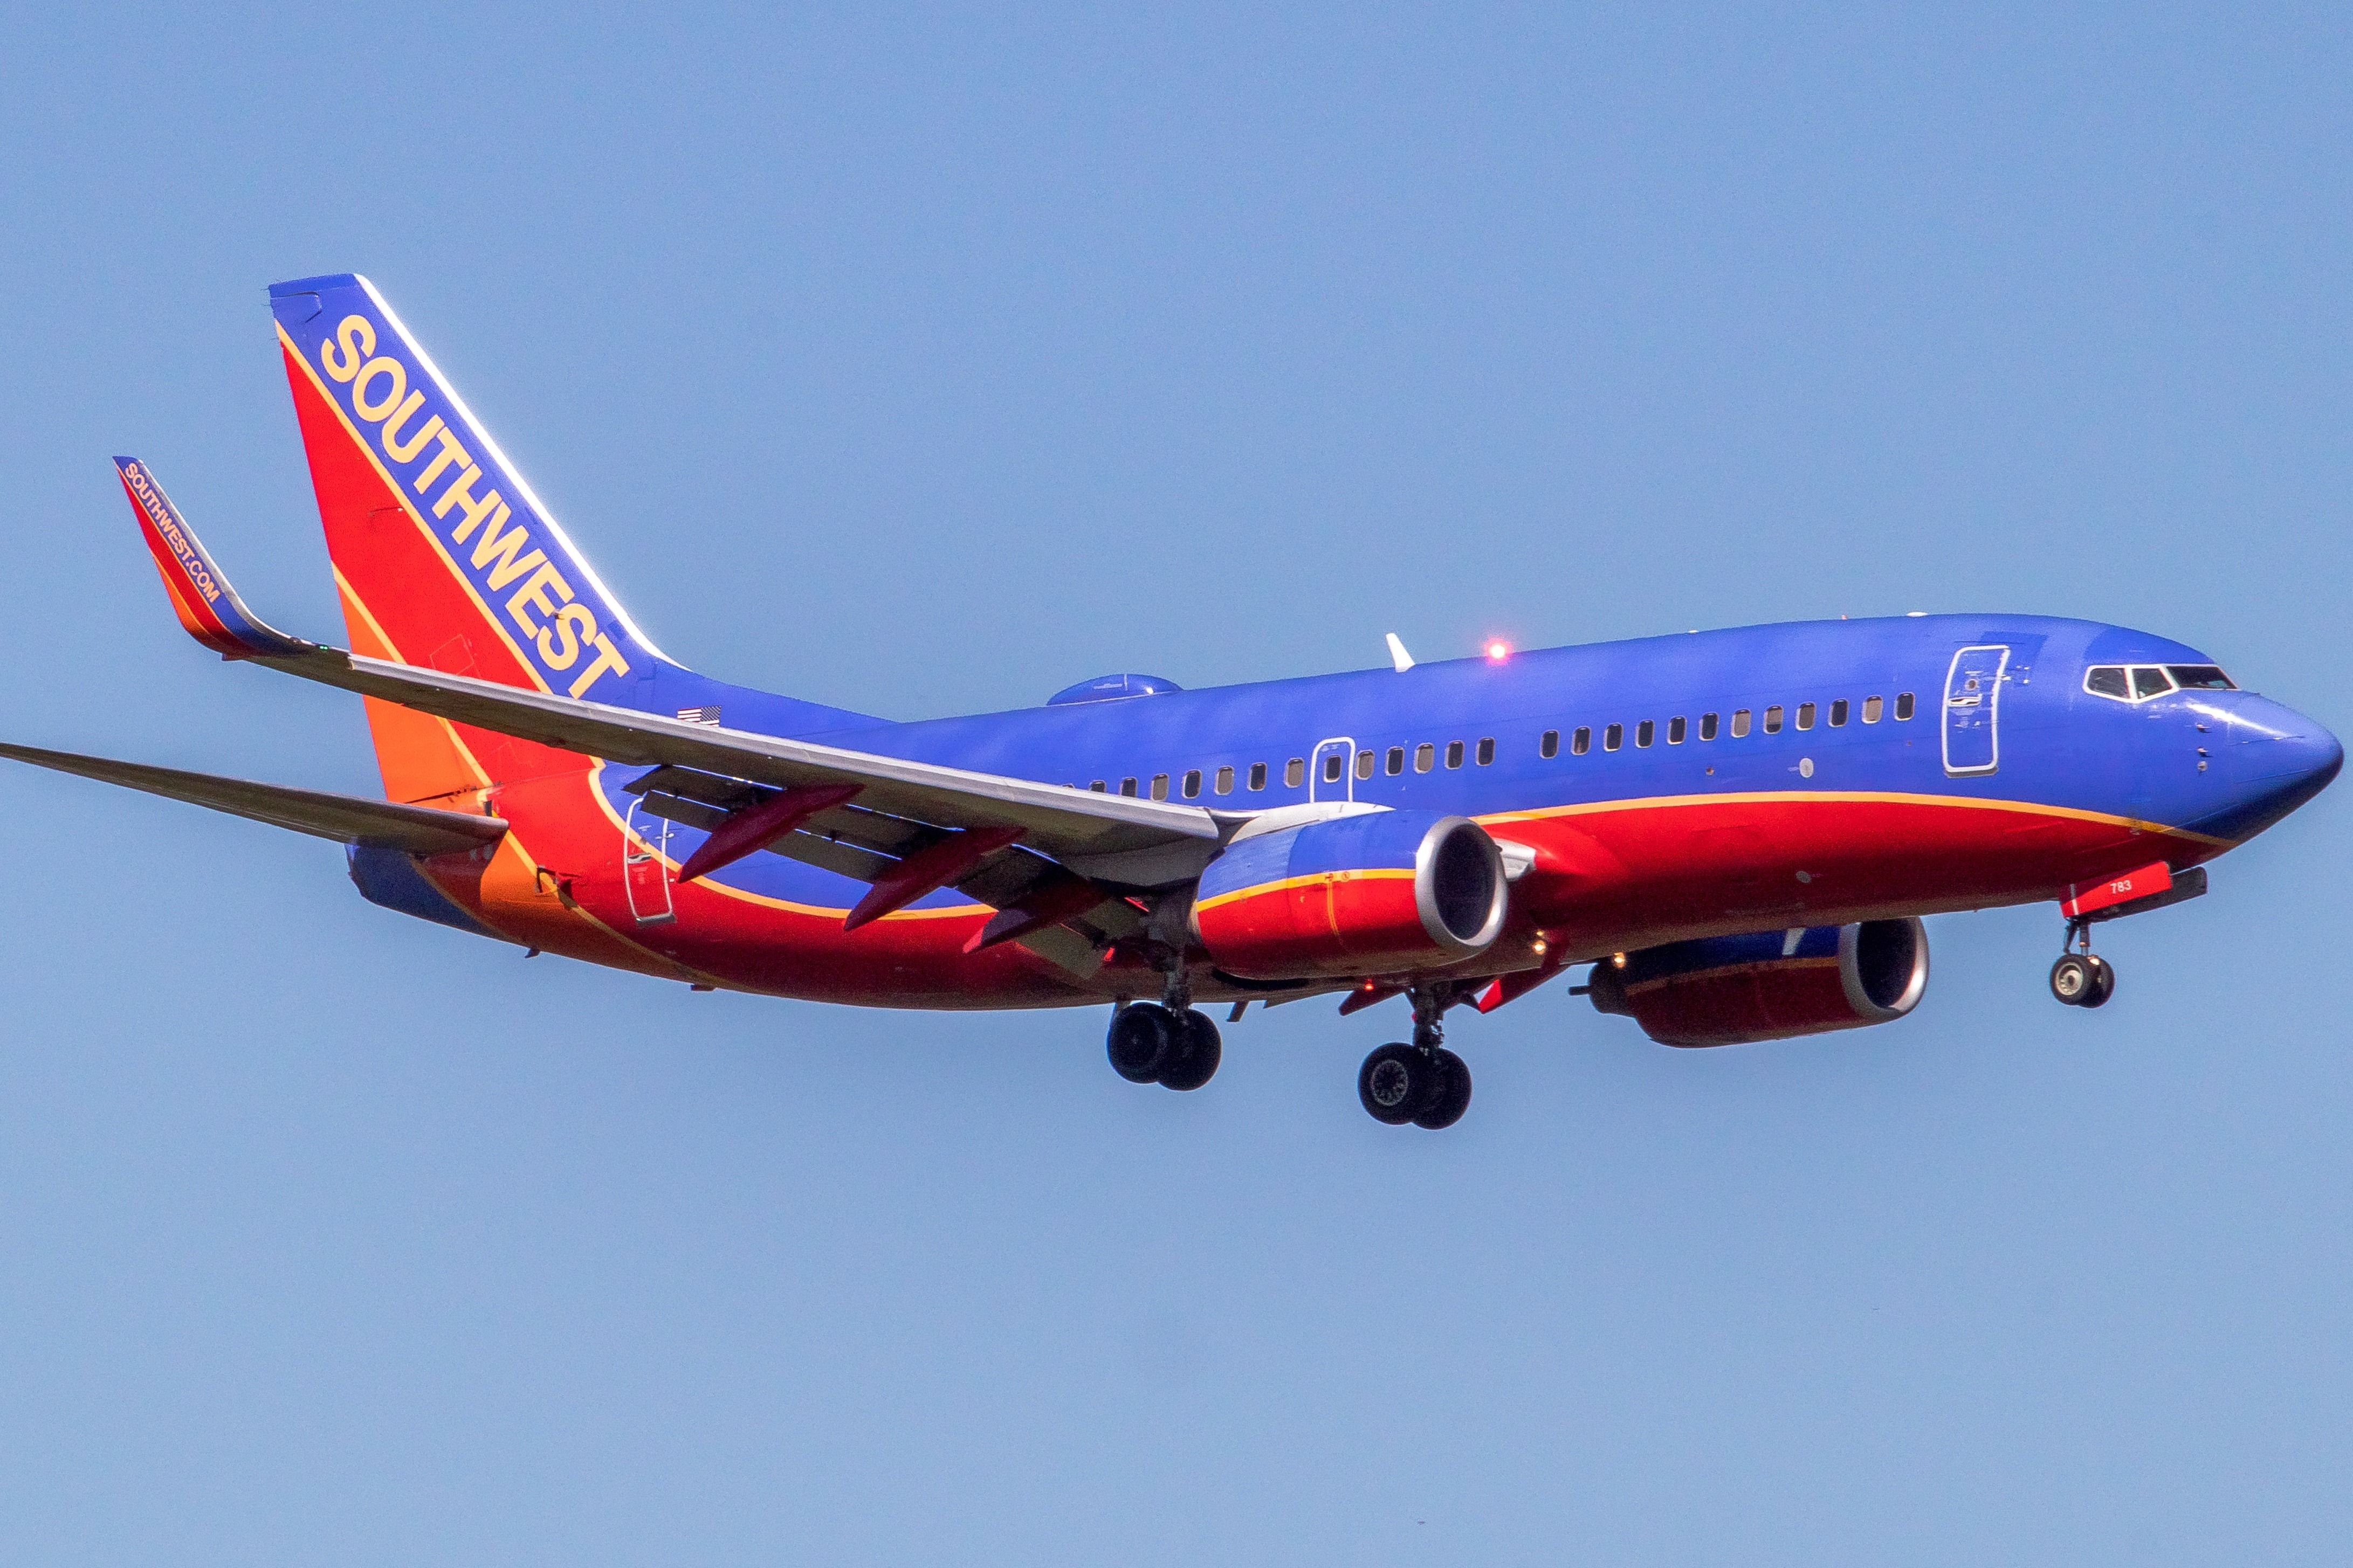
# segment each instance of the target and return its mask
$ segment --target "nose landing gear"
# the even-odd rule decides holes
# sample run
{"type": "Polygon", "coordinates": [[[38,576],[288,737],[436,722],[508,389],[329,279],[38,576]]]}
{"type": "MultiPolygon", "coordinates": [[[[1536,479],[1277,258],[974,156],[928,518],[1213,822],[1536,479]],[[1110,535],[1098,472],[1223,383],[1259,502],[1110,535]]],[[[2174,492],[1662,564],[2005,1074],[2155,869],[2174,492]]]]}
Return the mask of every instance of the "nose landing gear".
{"type": "Polygon", "coordinates": [[[2053,997],[2063,1005],[2091,1008],[2102,1007],[2114,994],[2116,974],[2112,965],[2090,951],[2089,921],[2078,917],[2068,921],[2065,944],[2069,949],[2052,967],[2049,983],[2053,997]]]}
{"type": "Polygon", "coordinates": [[[1450,998],[1428,987],[1411,991],[1416,1017],[1413,1044],[1393,1043],[1377,1047],[1366,1057],[1358,1075],[1359,1100],[1372,1118],[1388,1125],[1413,1124],[1430,1130],[1441,1130],[1459,1121],[1471,1102],[1472,1079],[1465,1062],[1442,1046],[1442,1012],[1450,998]]]}

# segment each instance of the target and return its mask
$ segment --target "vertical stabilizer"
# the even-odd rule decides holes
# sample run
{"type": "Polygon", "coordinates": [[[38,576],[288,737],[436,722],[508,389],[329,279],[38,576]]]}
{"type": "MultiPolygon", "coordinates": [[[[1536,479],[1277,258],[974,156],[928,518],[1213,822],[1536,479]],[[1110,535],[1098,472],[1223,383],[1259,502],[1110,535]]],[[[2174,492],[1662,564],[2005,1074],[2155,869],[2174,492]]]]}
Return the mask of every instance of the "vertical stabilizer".
{"type": "Polygon", "coordinates": [[[629,683],[662,658],[368,280],[346,273],[274,285],[269,294],[329,544],[349,615],[403,661],[575,697],[627,704],[629,683]]]}
{"type": "MultiPolygon", "coordinates": [[[[534,690],[650,711],[796,735],[875,722],[841,710],[710,680],[670,660],[649,640],[376,289],[363,277],[344,273],[272,285],[270,301],[353,652],[534,690]]],[[[371,701],[367,710],[389,795],[417,802],[501,783],[578,760],[371,701]]]]}

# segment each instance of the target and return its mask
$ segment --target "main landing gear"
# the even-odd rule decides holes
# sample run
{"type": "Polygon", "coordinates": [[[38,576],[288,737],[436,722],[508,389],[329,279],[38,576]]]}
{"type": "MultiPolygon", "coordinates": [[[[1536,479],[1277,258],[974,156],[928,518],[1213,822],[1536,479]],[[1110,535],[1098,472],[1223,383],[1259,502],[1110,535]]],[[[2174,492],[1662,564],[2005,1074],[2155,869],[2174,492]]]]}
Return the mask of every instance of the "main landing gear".
{"type": "Polygon", "coordinates": [[[1180,1011],[1153,1003],[1132,1003],[1114,1013],[1107,1037],[1107,1054],[1114,1070],[1133,1083],[1157,1083],[1171,1089],[1187,1091],[1200,1088],[1215,1074],[1221,1059],[1221,1040],[1215,1024],[1201,1012],[1188,1007],[1180,1011]]]}
{"type": "Polygon", "coordinates": [[[1214,1075],[1222,1060],[1219,1030],[1208,1016],[1190,1006],[1189,984],[1180,966],[1167,972],[1163,1004],[1132,1003],[1120,1006],[1113,1014],[1107,1036],[1107,1054],[1113,1069],[1132,1083],[1157,1083],[1171,1089],[1187,1091],[1202,1088],[1214,1075]]]}
{"type": "Polygon", "coordinates": [[[2068,950],[2052,964],[2049,983],[2053,996],[2063,1005],[2091,1008],[2102,1006],[2110,999],[2116,985],[2116,971],[2108,963],[2090,951],[2089,921],[2081,918],[2069,921],[2064,943],[2068,950]]]}
{"type": "Polygon", "coordinates": [[[1413,1044],[1393,1043],[1377,1047],[1365,1059],[1357,1079],[1362,1106],[1376,1120],[1390,1126],[1410,1123],[1433,1131],[1449,1127],[1461,1119],[1471,1101],[1472,1080],[1466,1063],[1442,1045],[1442,1012],[1451,998],[1433,988],[1417,988],[1410,994],[1416,1013],[1413,1044]]]}

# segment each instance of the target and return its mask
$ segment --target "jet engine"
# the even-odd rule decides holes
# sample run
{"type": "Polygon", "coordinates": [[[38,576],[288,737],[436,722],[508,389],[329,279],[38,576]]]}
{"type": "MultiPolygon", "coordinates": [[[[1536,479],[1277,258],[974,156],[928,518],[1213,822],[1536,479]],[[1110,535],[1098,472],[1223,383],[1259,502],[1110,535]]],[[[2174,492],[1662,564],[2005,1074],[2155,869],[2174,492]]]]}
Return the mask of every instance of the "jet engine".
{"type": "Polygon", "coordinates": [[[1886,1023],[1910,1013],[1925,992],[1930,966],[1925,929],[1916,918],[1704,939],[1635,952],[1595,966],[1588,993],[1598,1010],[1632,1016],[1653,1040],[1670,1046],[1692,1047],[1742,1044],[1886,1023]]]}
{"type": "Polygon", "coordinates": [[[1281,980],[1402,973],[1443,967],[1480,954],[1494,942],[1504,923],[1508,890],[1501,853],[1484,830],[1465,817],[1407,811],[1374,810],[1251,834],[1247,827],[1201,875],[1192,915],[1194,932],[1221,971],[1246,979],[1281,980]]]}

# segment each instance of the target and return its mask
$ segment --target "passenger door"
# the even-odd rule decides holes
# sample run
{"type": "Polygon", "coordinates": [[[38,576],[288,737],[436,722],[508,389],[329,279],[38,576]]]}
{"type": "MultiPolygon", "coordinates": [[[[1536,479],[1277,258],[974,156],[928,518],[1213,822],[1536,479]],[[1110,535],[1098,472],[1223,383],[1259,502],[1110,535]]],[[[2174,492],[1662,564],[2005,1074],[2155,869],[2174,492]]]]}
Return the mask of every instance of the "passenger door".
{"type": "Polygon", "coordinates": [[[1999,766],[1999,699],[2010,649],[2002,644],[1965,647],[1956,653],[1949,668],[1943,705],[1943,749],[1945,770],[1951,777],[1992,773],[1999,766]]]}
{"type": "Polygon", "coordinates": [[[1308,777],[1308,799],[1310,803],[1338,798],[1353,804],[1355,777],[1354,766],[1356,745],[1354,737],[1337,736],[1319,742],[1311,755],[1308,777]],[[1340,762],[1338,778],[1326,778],[1327,759],[1336,756],[1340,762]]]}
{"type": "Polygon", "coordinates": [[[672,823],[645,811],[643,800],[631,800],[623,846],[623,868],[626,897],[634,918],[640,926],[675,920],[668,856],[672,823]]]}

